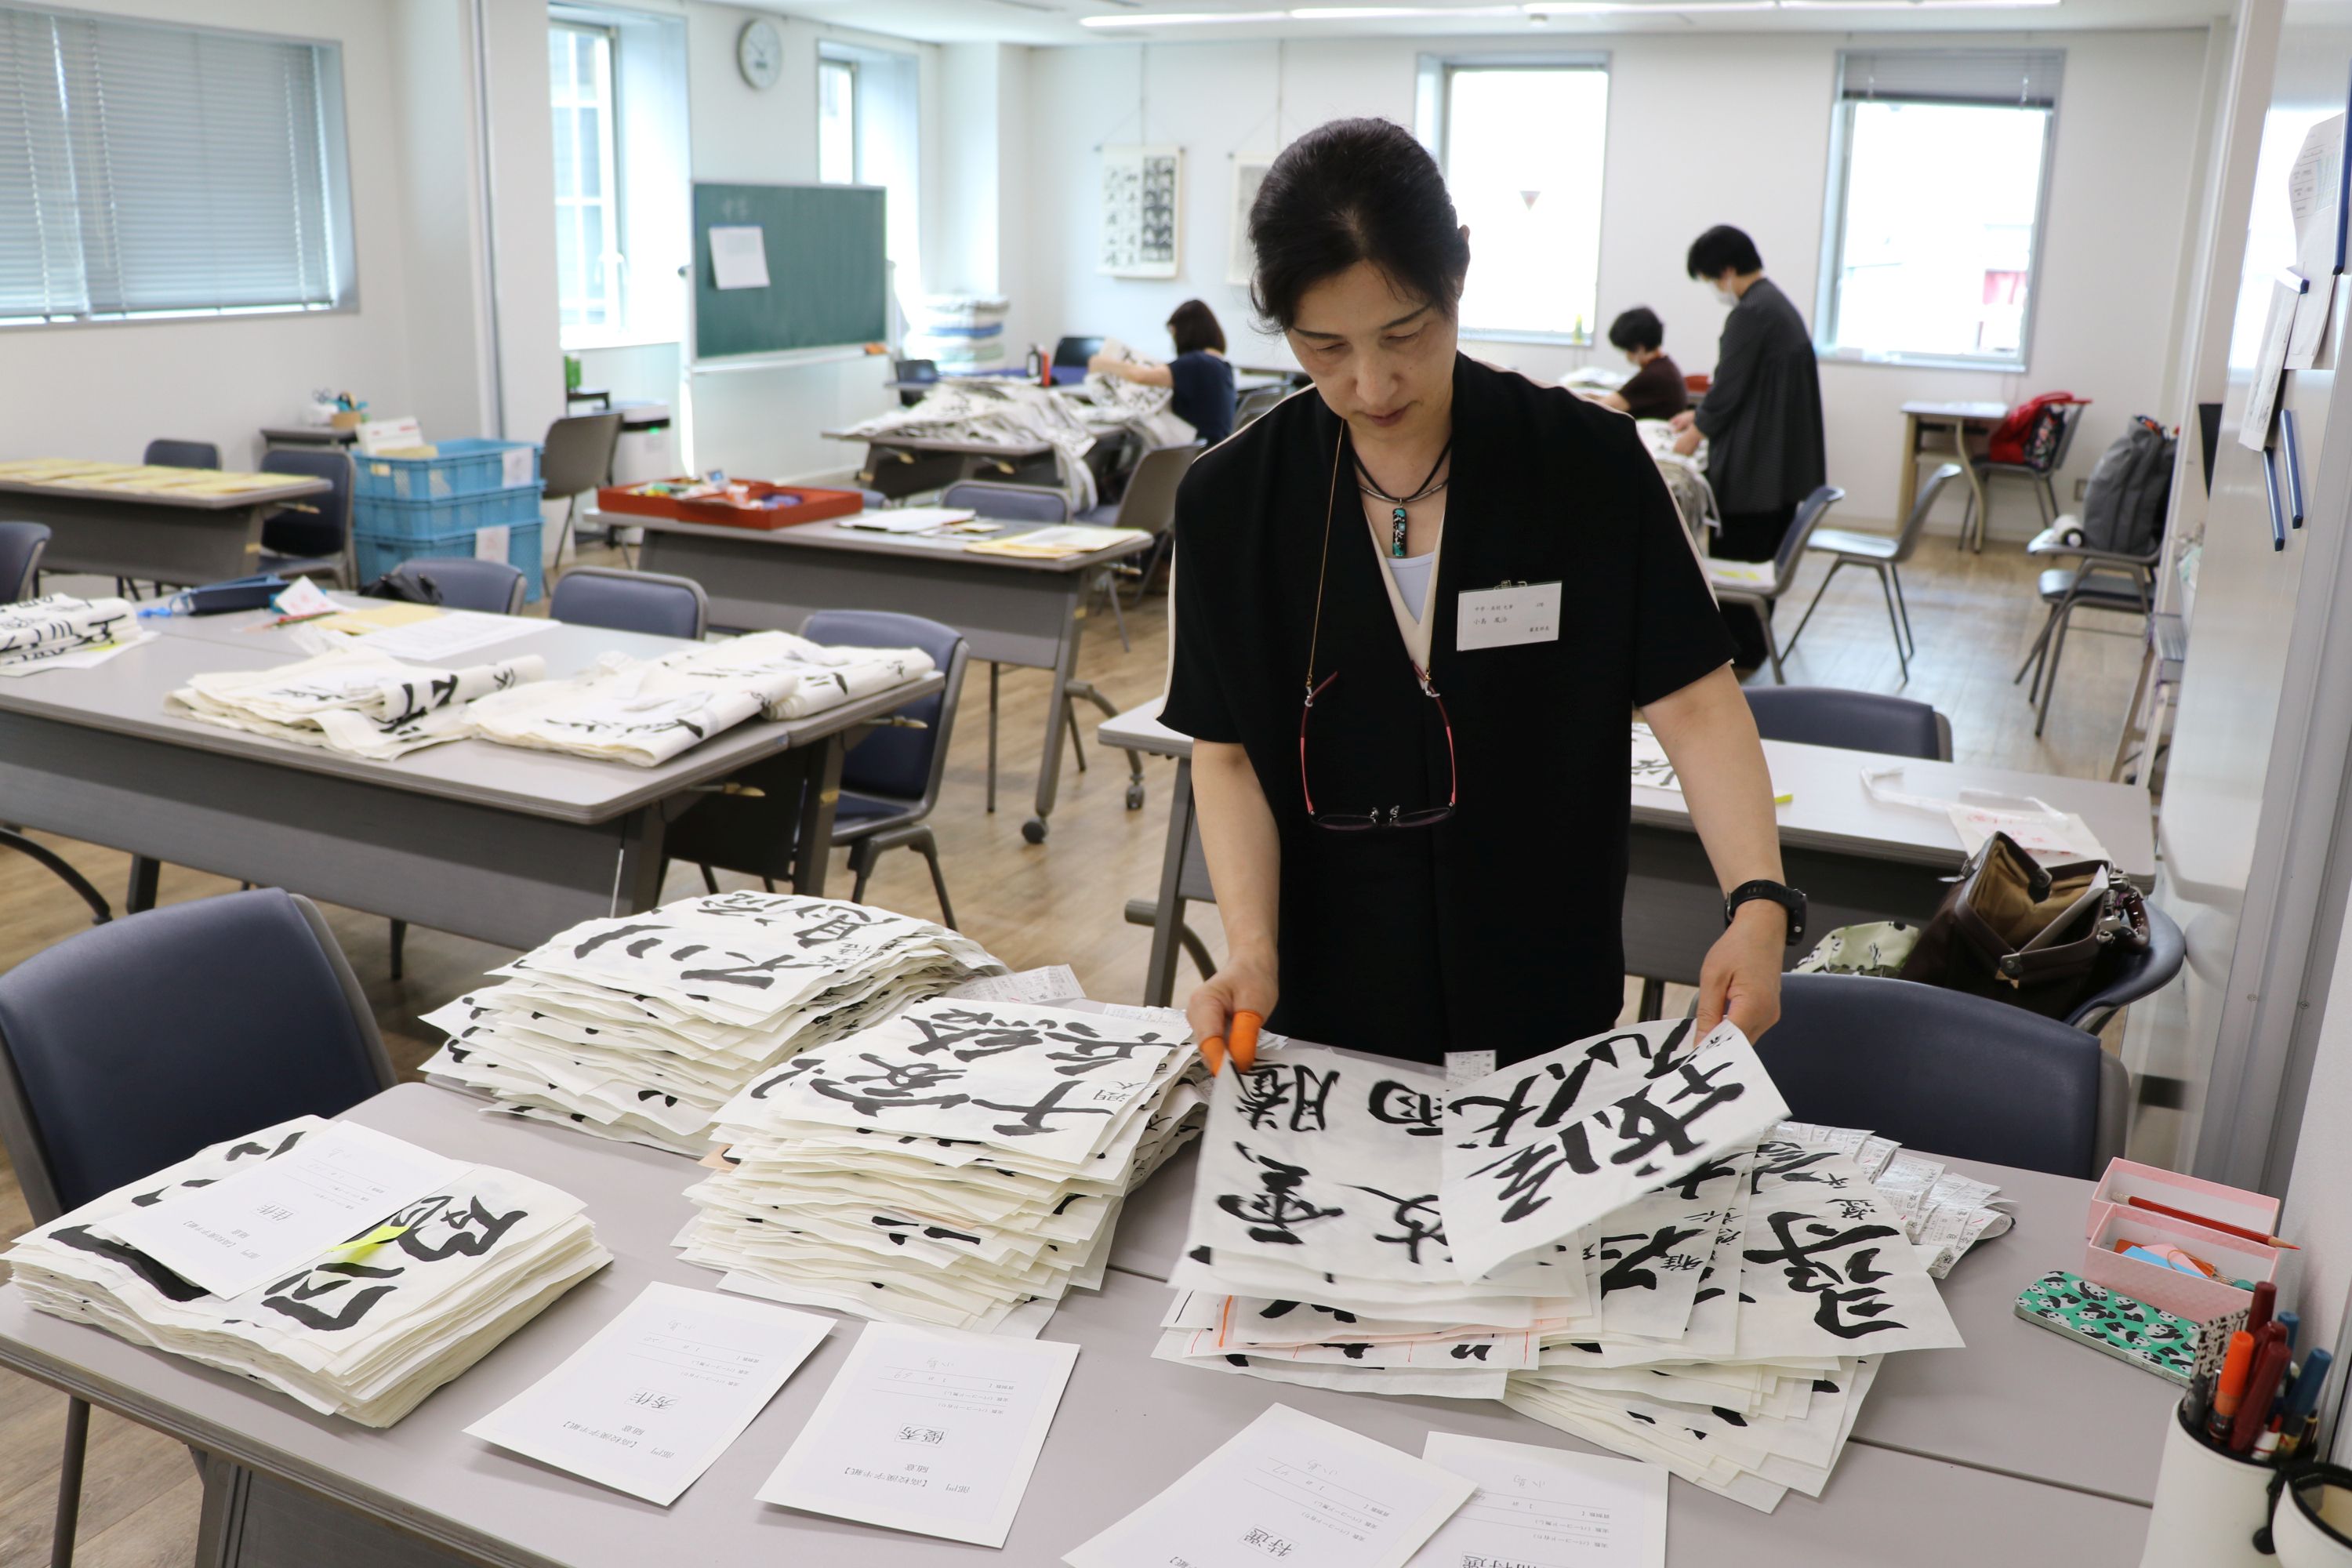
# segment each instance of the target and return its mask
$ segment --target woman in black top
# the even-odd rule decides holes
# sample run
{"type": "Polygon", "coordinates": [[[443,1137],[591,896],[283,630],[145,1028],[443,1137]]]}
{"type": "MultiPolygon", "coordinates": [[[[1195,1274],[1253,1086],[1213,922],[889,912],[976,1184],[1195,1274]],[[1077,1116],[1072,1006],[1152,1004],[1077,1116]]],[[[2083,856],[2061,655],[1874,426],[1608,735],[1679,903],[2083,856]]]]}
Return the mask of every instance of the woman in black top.
{"type": "Polygon", "coordinates": [[[1192,784],[1230,957],[1187,1005],[1201,1037],[1223,1037],[1237,1009],[1302,1037],[1433,1063],[1449,1050],[1495,1050],[1507,1063],[1612,1026],[1624,985],[1620,924],[1629,835],[1629,713],[1639,703],[1678,768],[1696,826],[1735,907],[1702,972],[1701,1026],[1727,1015],[1752,1036],[1775,1019],[1783,947],[1792,932],[1763,756],[1712,602],[1663,482],[1624,417],[1457,354],[1455,312],[1470,254],[1436,164],[1407,132],[1381,121],[1328,123],[1290,145],[1271,169],[1250,214],[1258,309],[1285,332],[1319,395],[1292,397],[1192,465],[1179,494],[1174,658],[1164,721],[1195,738],[1192,784]]]}
{"type": "Polygon", "coordinates": [[[1213,446],[1233,433],[1236,405],[1234,373],[1224,356],[1225,340],[1214,313],[1197,298],[1180,305],[1166,322],[1178,353],[1168,365],[1141,364],[1099,353],[1090,359],[1087,369],[1144,384],[1173,387],[1170,411],[1192,425],[1201,440],[1213,446]]]}
{"type": "MultiPolygon", "coordinates": [[[[1748,235],[1731,226],[1718,226],[1701,235],[1690,247],[1685,264],[1691,278],[1709,280],[1731,310],[1725,321],[1709,390],[1696,409],[1675,417],[1678,452],[1694,453],[1702,434],[1710,441],[1707,476],[1722,515],[1711,553],[1728,560],[1773,560],[1801,501],[1825,480],[1825,443],[1816,356],[1809,331],[1795,306],[1764,274],[1760,257],[1748,235]]],[[[1742,604],[1724,610],[1743,667],[1755,668],[1768,657],[1759,610],[1742,604]]]]}
{"type": "Polygon", "coordinates": [[[1663,352],[1663,323],[1654,310],[1638,305],[1621,313],[1609,327],[1608,339],[1636,367],[1635,374],[1615,391],[1594,395],[1592,400],[1631,415],[1637,419],[1671,419],[1688,408],[1688,395],[1684,377],[1675,363],[1663,352]]]}

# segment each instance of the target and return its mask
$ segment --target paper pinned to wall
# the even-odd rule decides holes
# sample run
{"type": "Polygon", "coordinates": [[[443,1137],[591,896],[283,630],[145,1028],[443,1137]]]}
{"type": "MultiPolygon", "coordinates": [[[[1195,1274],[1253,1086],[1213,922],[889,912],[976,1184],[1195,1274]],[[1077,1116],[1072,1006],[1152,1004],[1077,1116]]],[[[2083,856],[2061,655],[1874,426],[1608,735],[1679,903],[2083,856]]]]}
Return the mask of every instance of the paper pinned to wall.
{"type": "Polygon", "coordinates": [[[2239,432],[2239,444],[2249,450],[2261,451],[2267,447],[2294,321],[2304,293],[2282,279],[2273,282],[2266,321],[2256,359],[2239,432]]]}
{"type": "Polygon", "coordinates": [[[508,524],[482,526],[476,531],[473,553],[475,558],[503,563],[509,559],[510,530],[508,524]]]}
{"type": "Polygon", "coordinates": [[[2311,285],[2294,303],[2284,363],[2286,369],[2315,369],[2326,335],[2345,219],[2339,202],[2346,118],[2338,113],[2310,128],[2287,176],[2288,197],[2296,236],[2296,269],[2311,285]]]}
{"type": "Polygon", "coordinates": [[[712,226],[709,232],[715,288],[723,290],[768,288],[770,284],[762,228],[756,225],[712,226]]]}

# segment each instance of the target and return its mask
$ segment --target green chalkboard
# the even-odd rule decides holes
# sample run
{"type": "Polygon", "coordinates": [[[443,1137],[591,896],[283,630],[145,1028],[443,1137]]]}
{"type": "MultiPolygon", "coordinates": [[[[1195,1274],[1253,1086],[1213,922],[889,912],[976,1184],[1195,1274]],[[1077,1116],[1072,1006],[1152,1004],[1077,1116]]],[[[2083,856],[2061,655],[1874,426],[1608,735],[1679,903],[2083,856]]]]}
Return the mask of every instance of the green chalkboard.
{"type": "Polygon", "coordinates": [[[867,186],[696,184],[693,190],[696,358],[705,359],[883,341],[887,337],[885,190],[867,186]],[[719,289],[714,278],[709,231],[715,226],[753,226],[762,229],[769,287],[719,289]]]}

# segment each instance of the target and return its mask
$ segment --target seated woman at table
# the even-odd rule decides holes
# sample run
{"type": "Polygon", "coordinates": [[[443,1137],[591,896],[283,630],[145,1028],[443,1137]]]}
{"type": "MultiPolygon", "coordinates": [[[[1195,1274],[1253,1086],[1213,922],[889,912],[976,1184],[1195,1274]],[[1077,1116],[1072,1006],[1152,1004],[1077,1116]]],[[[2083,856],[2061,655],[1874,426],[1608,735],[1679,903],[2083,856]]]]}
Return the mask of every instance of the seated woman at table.
{"type": "Polygon", "coordinates": [[[1677,364],[1663,352],[1663,323],[1654,310],[1638,305],[1621,313],[1608,328],[1608,340],[1636,367],[1635,374],[1615,391],[1586,394],[1592,400],[1627,413],[1638,419],[1671,419],[1688,407],[1687,388],[1677,364]]]}
{"type": "Polygon", "coordinates": [[[1234,429],[1236,404],[1234,371],[1224,356],[1226,343],[1222,329],[1211,308],[1196,298],[1178,306],[1166,323],[1177,353],[1168,365],[1138,363],[1098,353],[1088,361],[1088,370],[1143,384],[1172,387],[1171,412],[1192,426],[1202,441],[1212,446],[1226,438],[1234,429]]]}

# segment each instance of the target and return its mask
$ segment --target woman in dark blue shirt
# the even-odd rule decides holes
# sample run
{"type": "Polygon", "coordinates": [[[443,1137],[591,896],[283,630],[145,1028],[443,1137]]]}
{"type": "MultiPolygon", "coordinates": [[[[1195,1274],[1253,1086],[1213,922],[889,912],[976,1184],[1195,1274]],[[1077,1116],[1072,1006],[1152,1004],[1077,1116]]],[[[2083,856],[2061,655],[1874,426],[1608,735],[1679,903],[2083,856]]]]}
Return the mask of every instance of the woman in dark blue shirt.
{"type": "Polygon", "coordinates": [[[1097,353],[1089,362],[1087,369],[1140,384],[1172,387],[1171,413],[1193,426],[1201,440],[1212,446],[1228,437],[1234,427],[1236,407],[1234,372],[1224,357],[1225,339],[1212,309],[1196,298],[1179,305],[1167,322],[1177,353],[1168,365],[1142,364],[1097,353]]]}

